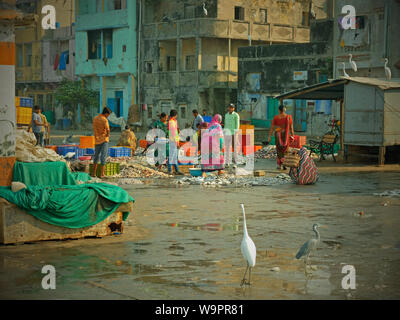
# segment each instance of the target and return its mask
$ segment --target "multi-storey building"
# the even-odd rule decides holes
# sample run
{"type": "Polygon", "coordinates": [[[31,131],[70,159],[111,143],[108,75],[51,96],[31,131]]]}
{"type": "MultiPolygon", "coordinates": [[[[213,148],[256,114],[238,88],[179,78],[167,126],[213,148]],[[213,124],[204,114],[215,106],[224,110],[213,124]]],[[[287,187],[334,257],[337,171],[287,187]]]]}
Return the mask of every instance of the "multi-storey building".
{"type": "Polygon", "coordinates": [[[75,50],[74,29],[75,13],[74,0],[57,1],[55,0],[17,0],[17,5],[18,9],[27,14],[34,14],[36,17],[36,22],[31,25],[16,27],[15,33],[16,39],[16,94],[20,96],[29,96],[34,98],[35,104],[42,106],[44,110],[56,112],[61,118],[63,115],[62,107],[57,104],[55,97],[54,91],[63,79],[75,80],[75,50]],[[42,8],[46,5],[53,5],[56,11],[56,29],[51,29],[45,30],[42,26],[42,8]]]}
{"type": "Polygon", "coordinates": [[[208,114],[224,113],[229,102],[236,102],[238,71],[238,48],[256,44],[291,43],[301,43],[308,42],[310,37],[309,26],[311,8],[311,1],[233,0],[192,0],[180,1],[162,0],[158,1],[142,0],[140,22],[140,55],[139,98],[144,111],[144,119],[147,123],[159,113],[166,112],[173,108],[178,110],[180,125],[186,124],[192,120],[191,111],[195,108],[201,110],[206,109],[208,114]]]}
{"type": "Polygon", "coordinates": [[[96,112],[105,106],[110,107],[117,117],[128,117],[128,112],[131,105],[135,104],[137,57],[137,40],[136,36],[137,22],[136,0],[76,0],[76,26],[75,30],[76,40],[76,75],[85,82],[92,89],[100,93],[99,107],[96,112]]]}

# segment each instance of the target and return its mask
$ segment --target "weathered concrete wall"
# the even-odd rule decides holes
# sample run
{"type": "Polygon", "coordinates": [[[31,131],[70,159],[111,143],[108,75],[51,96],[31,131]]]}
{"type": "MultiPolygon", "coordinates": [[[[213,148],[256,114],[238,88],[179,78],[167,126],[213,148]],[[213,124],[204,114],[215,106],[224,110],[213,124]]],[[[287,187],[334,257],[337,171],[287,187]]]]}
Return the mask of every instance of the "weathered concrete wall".
{"type": "Polygon", "coordinates": [[[66,37],[58,38],[49,41],[45,40],[42,41],[42,80],[45,82],[61,82],[63,78],[67,79],[72,80],[76,79],[75,74],[75,33],[71,31],[71,27],[64,27],[65,31],[70,31],[65,33],[66,37]],[[60,54],[65,51],[69,51],[69,62],[66,66],[66,70],[54,70],[54,66],[56,54],[60,54]]]}
{"type": "MultiPolygon", "coordinates": [[[[4,20],[0,20],[0,102],[0,157],[11,157],[15,155],[15,134],[16,120],[15,97],[15,45],[14,26],[10,21],[4,20]]],[[[0,180],[5,179],[2,176],[0,180]]],[[[2,172],[6,171],[2,168],[2,172]]]]}
{"type": "Polygon", "coordinates": [[[268,22],[276,24],[302,25],[303,12],[309,12],[309,7],[310,1],[303,1],[299,2],[285,1],[261,0],[256,1],[252,0],[218,0],[218,19],[234,19],[235,6],[239,6],[245,8],[245,21],[250,21],[256,23],[260,22],[260,9],[268,9],[268,22]]]}
{"type": "Polygon", "coordinates": [[[400,78],[400,46],[399,42],[400,14],[400,3],[395,0],[337,0],[335,8],[335,14],[337,18],[342,17],[341,8],[345,5],[349,4],[354,6],[358,16],[363,16],[365,20],[365,29],[345,30],[341,29],[336,18],[336,23],[334,37],[334,52],[335,74],[337,77],[343,75],[342,66],[342,62],[346,62],[346,72],[351,76],[364,76],[380,78],[385,78],[383,58],[388,57],[390,61],[388,65],[391,69],[392,73],[392,78],[400,78]],[[348,62],[350,52],[353,56],[353,60],[357,63],[358,69],[357,74],[352,70],[348,62]],[[389,4],[385,9],[385,3],[389,4]]]}
{"type": "Polygon", "coordinates": [[[163,17],[166,17],[170,20],[178,20],[185,19],[185,8],[192,6],[194,7],[194,17],[188,17],[191,18],[198,18],[202,17],[217,18],[217,4],[218,0],[206,0],[200,2],[196,0],[145,0],[144,3],[144,23],[160,22],[163,21],[163,17]],[[207,15],[204,14],[203,7],[203,2],[206,4],[207,15]]]}
{"type": "Polygon", "coordinates": [[[312,43],[308,44],[282,45],[262,46],[239,48],[239,74],[238,87],[240,91],[248,87],[246,77],[250,73],[261,73],[260,82],[260,92],[271,94],[271,95],[317,83],[319,82],[319,76],[324,75],[328,78],[332,78],[332,49],[330,45],[326,43],[312,43]],[[307,71],[308,75],[307,80],[295,81],[292,74],[296,71],[307,71]]]}

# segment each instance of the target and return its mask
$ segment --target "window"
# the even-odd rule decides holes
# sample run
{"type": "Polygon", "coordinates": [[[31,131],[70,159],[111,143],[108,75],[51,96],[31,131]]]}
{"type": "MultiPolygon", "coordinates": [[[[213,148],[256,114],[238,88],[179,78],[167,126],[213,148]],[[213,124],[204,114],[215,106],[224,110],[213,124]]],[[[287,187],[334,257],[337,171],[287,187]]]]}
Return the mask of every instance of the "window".
{"type": "Polygon", "coordinates": [[[104,0],[96,0],[96,12],[98,12],[96,13],[103,12],[103,8],[104,0]]]}
{"type": "Polygon", "coordinates": [[[268,16],[267,14],[268,10],[266,9],[260,9],[260,13],[259,17],[260,21],[259,22],[263,24],[267,24],[268,22],[268,16]]]}
{"type": "Polygon", "coordinates": [[[28,43],[30,44],[25,44],[25,66],[30,67],[32,66],[32,43],[28,43]]]}
{"type": "Polygon", "coordinates": [[[145,72],[148,73],[153,73],[153,62],[145,62],[145,72]]]}
{"type": "Polygon", "coordinates": [[[113,29],[107,29],[103,31],[104,42],[103,40],[104,45],[103,50],[103,56],[109,59],[111,59],[113,56],[113,29]]]}
{"type": "Polygon", "coordinates": [[[153,115],[153,106],[152,104],[148,104],[147,106],[148,110],[147,108],[148,113],[147,115],[148,119],[152,119],[153,115]]]}
{"type": "Polygon", "coordinates": [[[110,10],[117,10],[126,9],[127,0],[109,0],[109,6],[110,10]]]}
{"type": "Polygon", "coordinates": [[[23,45],[21,44],[17,44],[17,67],[23,67],[23,45]]]}
{"type": "Polygon", "coordinates": [[[245,14],[244,9],[243,7],[235,6],[234,11],[235,16],[235,20],[244,20],[245,18],[245,14]]]}
{"type": "Polygon", "coordinates": [[[113,29],[107,29],[103,30],[88,31],[88,59],[101,59],[104,57],[110,60],[113,56],[113,29]],[[103,43],[103,48],[102,46],[103,43]]]}
{"type": "Polygon", "coordinates": [[[186,117],[186,111],[187,109],[186,104],[182,104],[179,106],[180,112],[180,118],[185,119],[186,117]]]}
{"type": "Polygon", "coordinates": [[[365,17],[363,16],[357,16],[356,19],[356,29],[363,30],[361,29],[365,29],[365,17]]]}
{"type": "Polygon", "coordinates": [[[190,19],[195,18],[195,6],[191,5],[185,5],[184,12],[184,18],[186,19],[190,19]]]}
{"type": "Polygon", "coordinates": [[[101,59],[102,57],[101,42],[101,30],[96,30],[94,31],[88,31],[88,59],[101,59]]]}
{"type": "Polygon", "coordinates": [[[167,71],[176,71],[176,57],[174,56],[167,56],[167,71]]]}
{"type": "Polygon", "coordinates": [[[190,55],[185,57],[185,70],[188,71],[194,71],[195,69],[195,55],[190,55]]]}
{"type": "Polygon", "coordinates": [[[303,11],[302,16],[302,25],[305,26],[309,26],[310,24],[310,16],[309,12],[307,12],[303,11]]]}
{"type": "Polygon", "coordinates": [[[80,1],[78,2],[79,6],[78,8],[79,10],[78,14],[80,15],[84,15],[89,13],[89,9],[88,4],[89,6],[89,1],[80,1]]]}

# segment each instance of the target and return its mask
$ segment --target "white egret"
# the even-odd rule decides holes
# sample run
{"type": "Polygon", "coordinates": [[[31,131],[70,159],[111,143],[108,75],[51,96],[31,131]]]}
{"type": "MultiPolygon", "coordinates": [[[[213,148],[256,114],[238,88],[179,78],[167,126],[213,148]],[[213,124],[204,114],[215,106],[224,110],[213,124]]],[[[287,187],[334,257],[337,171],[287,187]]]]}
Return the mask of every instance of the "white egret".
{"type": "Polygon", "coordinates": [[[389,67],[387,67],[388,61],[387,57],[386,59],[385,57],[385,72],[386,78],[389,82],[391,79],[391,71],[389,67]]]}
{"type": "Polygon", "coordinates": [[[344,62],[342,63],[343,69],[344,77],[349,77],[349,76],[346,71],[345,68],[345,63],[344,62]]]}
{"type": "Polygon", "coordinates": [[[245,213],[244,205],[242,203],[241,205],[243,216],[243,238],[241,244],[241,252],[247,263],[247,267],[242,280],[241,285],[242,287],[245,283],[246,284],[250,285],[251,269],[255,266],[256,260],[256,248],[254,243],[250,237],[249,237],[247,229],[245,213]],[[246,278],[247,270],[249,270],[249,276],[247,284],[246,282],[246,278]]]}
{"type": "Polygon", "coordinates": [[[74,158],[74,157],[76,153],[74,152],[68,152],[64,157],[64,159],[70,159],[74,158]]]}
{"type": "Polygon", "coordinates": [[[313,238],[305,242],[296,255],[296,259],[300,259],[301,257],[305,257],[305,273],[307,270],[307,265],[309,257],[312,251],[314,251],[318,246],[320,242],[320,235],[318,231],[319,224],[314,224],[313,226],[313,230],[315,233],[315,238],[313,238]]]}
{"type": "Polygon", "coordinates": [[[208,12],[205,6],[207,5],[203,2],[203,11],[206,16],[208,15],[208,12]]]}
{"type": "Polygon", "coordinates": [[[357,66],[355,62],[355,61],[352,60],[352,54],[349,54],[349,61],[350,65],[354,71],[355,72],[357,72],[357,66]]]}

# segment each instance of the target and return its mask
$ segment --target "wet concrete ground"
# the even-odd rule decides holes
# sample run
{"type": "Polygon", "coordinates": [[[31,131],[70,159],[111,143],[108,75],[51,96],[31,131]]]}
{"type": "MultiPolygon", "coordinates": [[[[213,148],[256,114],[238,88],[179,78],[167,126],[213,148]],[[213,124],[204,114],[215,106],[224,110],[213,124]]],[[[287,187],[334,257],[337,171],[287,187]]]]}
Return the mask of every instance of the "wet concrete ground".
{"type": "Polygon", "coordinates": [[[135,214],[130,216],[123,235],[104,238],[46,242],[20,245],[0,246],[0,299],[19,299],[400,299],[400,198],[384,198],[373,196],[373,193],[400,188],[400,172],[356,172],[323,173],[315,186],[297,186],[293,184],[242,188],[207,188],[199,186],[170,186],[136,185],[123,187],[136,199],[135,214]],[[242,223],[240,203],[245,203],[248,231],[257,248],[257,258],[250,287],[241,288],[240,283],[246,264],[241,255],[242,223]],[[304,263],[294,258],[301,244],[313,236],[312,226],[316,222],[328,227],[321,229],[321,244],[311,258],[314,269],[310,275],[304,275],[304,263]],[[41,289],[41,268],[48,263],[55,266],[57,274],[57,289],[48,291],[41,289]],[[353,265],[356,270],[356,290],[344,290],[341,286],[343,276],[341,272],[344,265],[353,265]],[[270,270],[279,266],[280,272],[270,270]]]}

